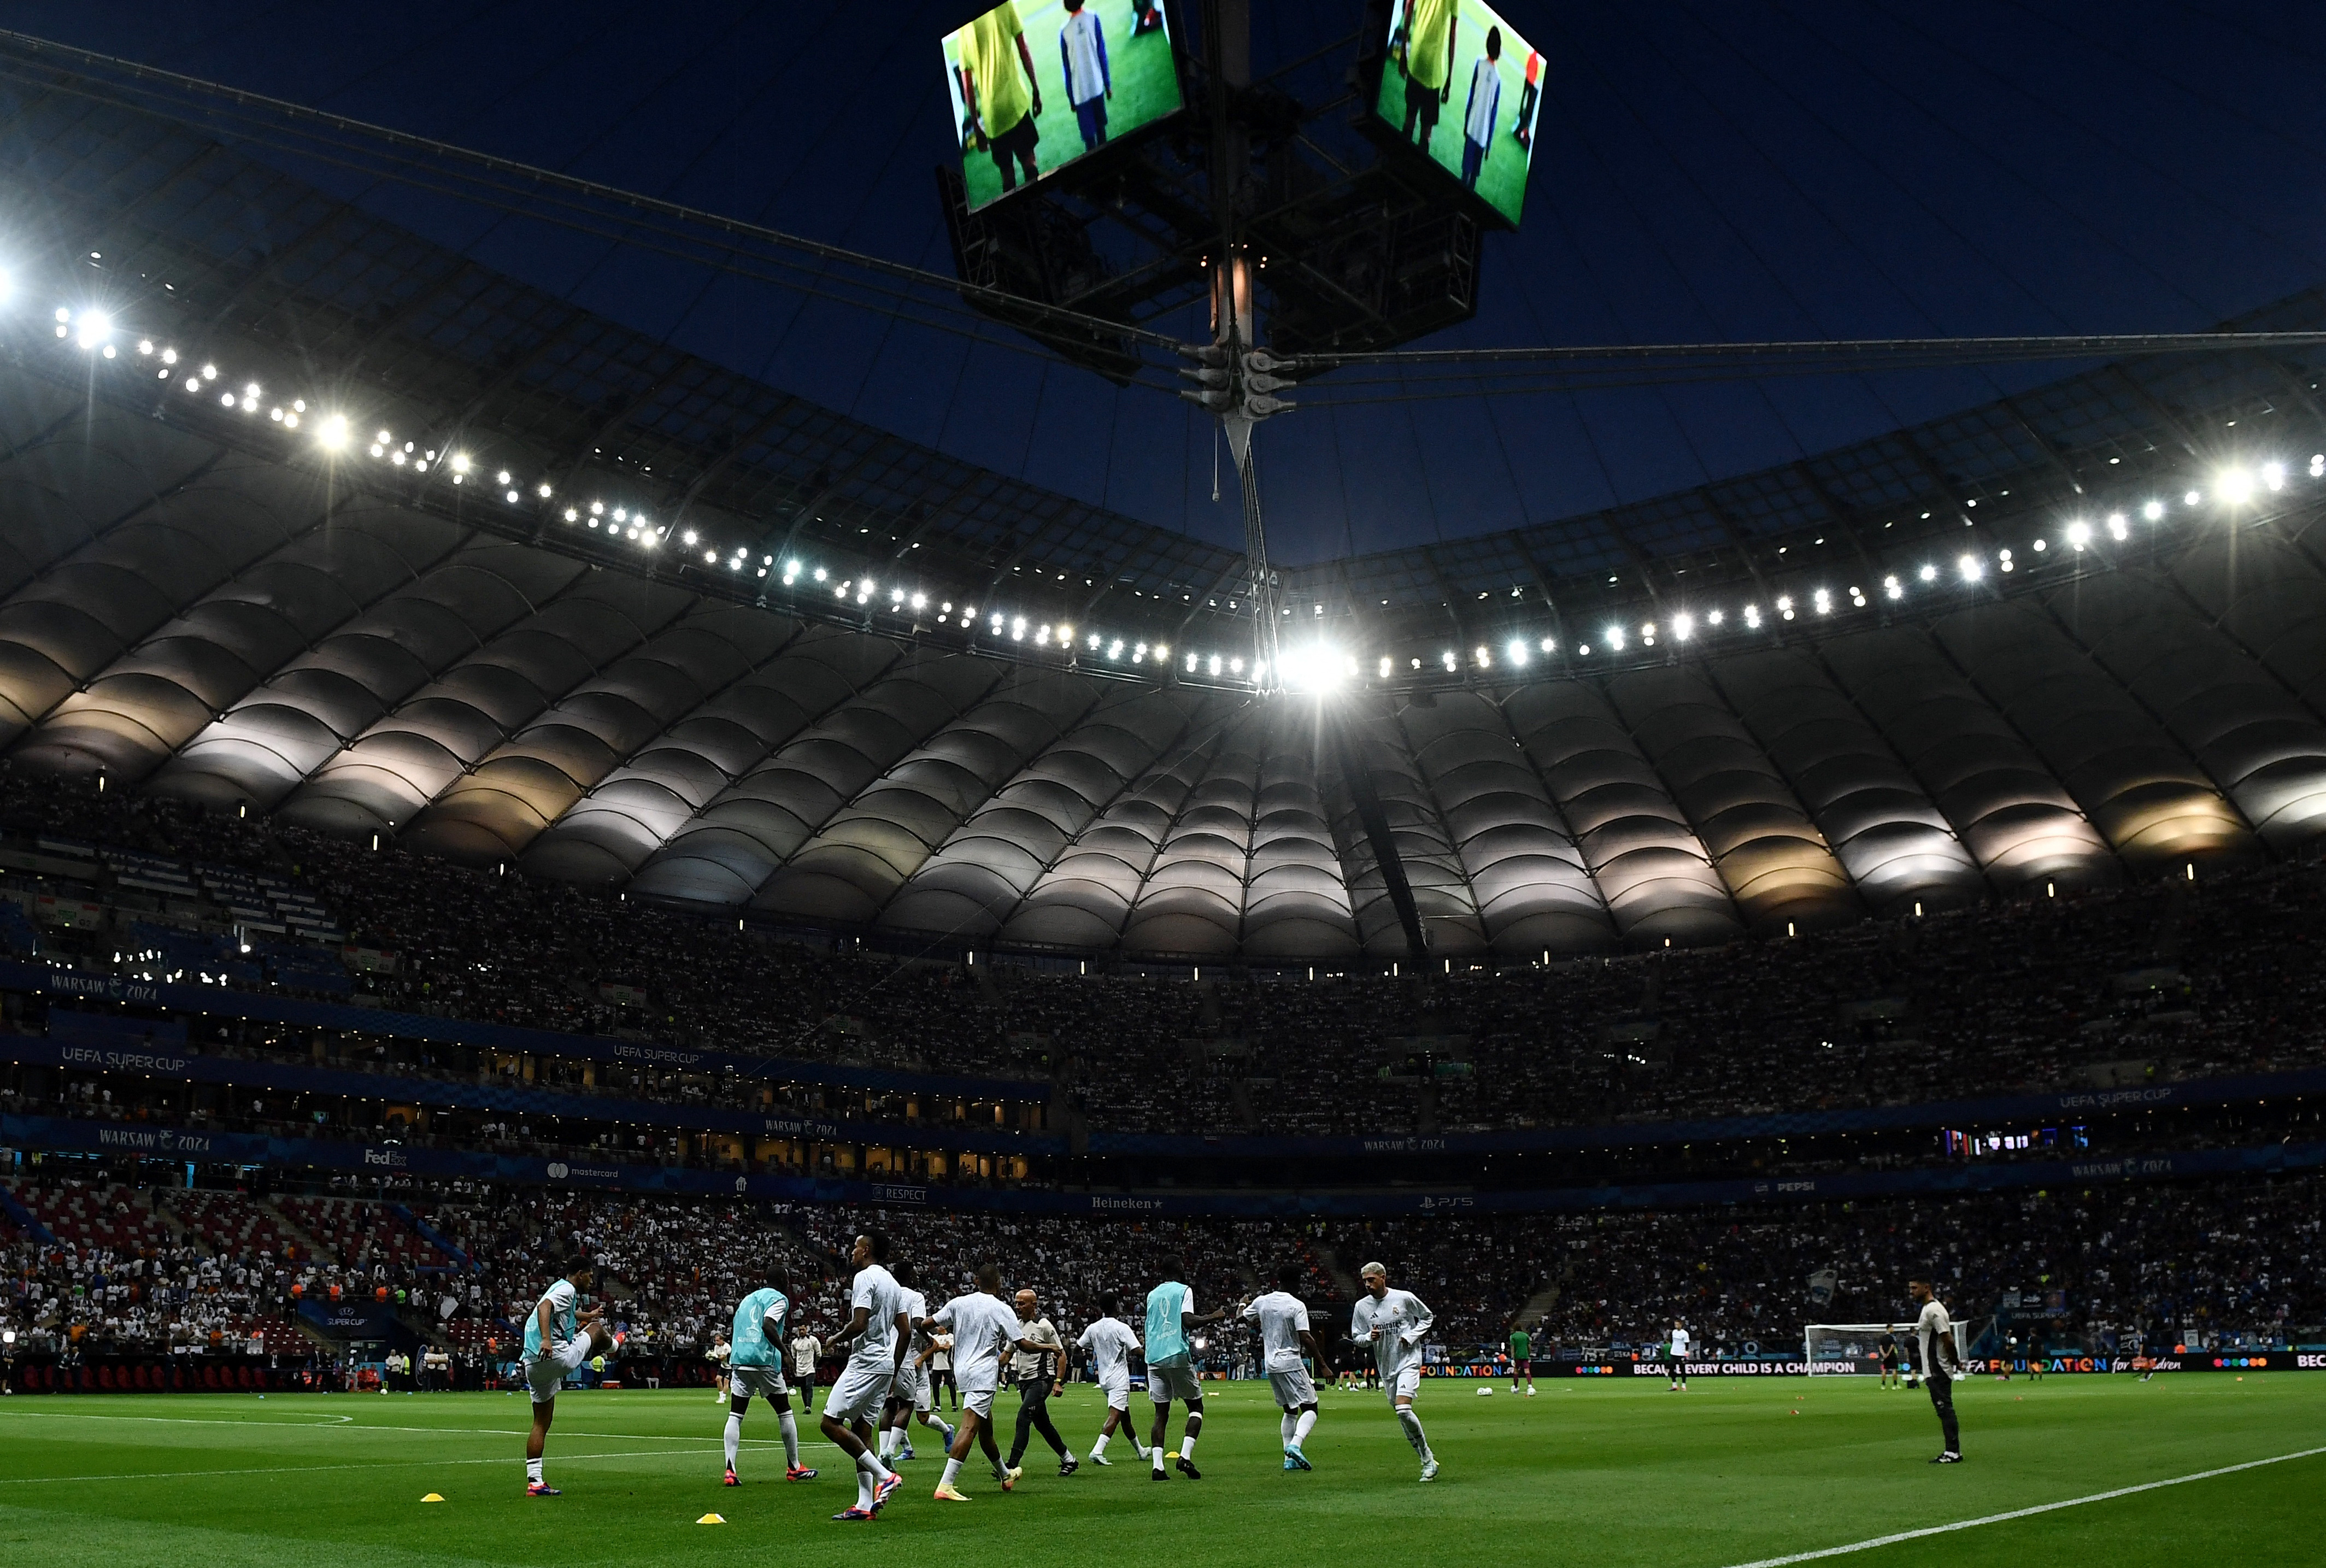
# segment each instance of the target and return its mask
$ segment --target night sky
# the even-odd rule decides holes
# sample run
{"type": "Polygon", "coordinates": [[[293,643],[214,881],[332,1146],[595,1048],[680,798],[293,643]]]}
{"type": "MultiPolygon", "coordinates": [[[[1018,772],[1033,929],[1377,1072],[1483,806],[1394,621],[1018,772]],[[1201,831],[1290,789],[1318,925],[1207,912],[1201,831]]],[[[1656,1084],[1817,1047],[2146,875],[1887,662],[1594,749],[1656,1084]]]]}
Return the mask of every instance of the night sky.
{"type": "MultiPolygon", "coordinates": [[[[1764,0],[1545,5],[1515,0],[1503,13],[1550,61],[1523,233],[1490,238],[1478,319],[1428,345],[2200,329],[2326,279],[2325,7],[2293,5],[1764,0]]],[[[977,5],[466,5],[31,4],[13,8],[12,27],[742,217],[947,273],[952,268],[931,171],[953,150],[936,40],[977,5]]],[[[1193,409],[1164,395],[673,263],[503,214],[334,179],[335,189],[540,287],[920,442],[1156,523],[1240,545],[1233,485],[1212,502],[1212,433],[1193,409]]],[[[2064,368],[2019,368],[1306,409],[1262,429],[1262,468],[1274,553],[1294,562],[1540,522],[1768,465],[2049,378],[2064,368]]],[[[1256,5],[1258,69],[1304,56],[1354,28],[1355,5],[1256,5]]],[[[1298,85],[1326,92],[1348,51],[1298,85]]]]}

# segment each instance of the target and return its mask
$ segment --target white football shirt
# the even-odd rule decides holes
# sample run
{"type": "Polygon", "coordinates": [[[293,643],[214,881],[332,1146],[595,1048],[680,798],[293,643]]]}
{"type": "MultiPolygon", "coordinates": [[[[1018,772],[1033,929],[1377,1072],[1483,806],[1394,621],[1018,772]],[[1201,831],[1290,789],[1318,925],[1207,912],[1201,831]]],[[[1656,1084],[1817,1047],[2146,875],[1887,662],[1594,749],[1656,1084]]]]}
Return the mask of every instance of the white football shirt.
{"type": "Polygon", "coordinates": [[[1242,1319],[1258,1323],[1262,1338],[1265,1370],[1272,1373],[1294,1371],[1303,1367],[1303,1354],[1299,1339],[1299,1332],[1309,1330],[1310,1324],[1305,1303],[1289,1293],[1278,1289],[1255,1298],[1243,1309],[1242,1319]]]}
{"type": "Polygon", "coordinates": [[[1353,1311],[1352,1339],[1363,1347],[1370,1339],[1382,1376],[1391,1377],[1420,1362],[1422,1338],[1435,1321],[1430,1310],[1410,1293],[1391,1287],[1377,1301],[1369,1293],[1360,1296],[1353,1311]],[[1376,1328],[1381,1332],[1377,1340],[1372,1338],[1376,1328]]]}
{"type": "Polygon", "coordinates": [[[1103,1385],[1128,1379],[1128,1354],[1138,1346],[1136,1337],[1127,1325],[1113,1317],[1103,1317],[1088,1325],[1078,1339],[1077,1345],[1090,1351],[1093,1359],[1096,1380],[1103,1385]]]}
{"type": "Polygon", "coordinates": [[[1014,1308],[988,1293],[979,1292],[953,1299],[931,1317],[931,1321],[954,1332],[954,1382],[962,1393],[993,1391],[999,1386],[1003,1346],[1014,1346],[1019,1322],[1014,1308]]]}
{"type": "Polygon", "coordinates": [[[905,1304],[902,1289],[885,1267],[874,1263],[858,1271],[851,1288],[851,1307],[870,1310],[866,1330],[851,1351],[851,1364],[870,1370],[894,1367],[897,1353],[895,1319],[905,1304]]]}

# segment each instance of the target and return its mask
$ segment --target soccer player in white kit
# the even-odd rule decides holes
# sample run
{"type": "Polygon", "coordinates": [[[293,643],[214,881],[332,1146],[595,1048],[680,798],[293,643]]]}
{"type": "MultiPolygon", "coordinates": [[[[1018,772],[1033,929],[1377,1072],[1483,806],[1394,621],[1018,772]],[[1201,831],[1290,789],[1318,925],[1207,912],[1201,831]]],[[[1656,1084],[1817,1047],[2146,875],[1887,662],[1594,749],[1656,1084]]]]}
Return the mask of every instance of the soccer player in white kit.
{"type": "Polygon", "coordinates": [[[869,1520],[876,1516],[902,1481],[871,1447],[872,1423],[880,1418],[911,1333],[901,1288],[883,1265],[889,1251],[888,1237],[875,1231],[857,1236],[850,1255],[856,1271],[851,1292],[851,1319],[842,1342],[852,1342],[852,1352],[828,1395],[820,1426],[825,1438],[850,1456],[859,1474],[856,1505],[833,1517],[839,1521],[869,1520]]]}
{"type": "Polygon", "coordinates": [[[898,1458],[908,1461],[915,1458],[909,1438],[909,1421],[916,1414],[923,1423],[940,1433],[944,1447],[951,1447],[953,1429],[934,1414],[927,1362],[933,1346],[926,1321],[928,1310],[910,1263],[900,1263],[893,1272],[902,1287],[906,1313],[913,1327],[910,1340],[889,1397],[879,1436],[879,1452],[884,1461],[898,1458]]]}
{"type": "Polygon", "coordinates": [[[1015,1346],[1019,1321],[1014,1307],[1000,1299],[1001,1278],[999,1264],[988,1259],[974,1274],[978,1290],[948,1302],[926,1321],[935,1328],[950,1331],[962,1417],[935,1498],[946,1503],[972,1500],[956,1488],[955,1481],[974,1442],[982,1447],[1004,1491],[1013,1489],[992,1432],[993,1405],[999,1386],[1005,1346],[1015,1346]]]}
{"type": "Polygon", "coordinates": [[[1668,1371],[1670,1389],[1683,1392],[1686,1388],[1686,1360],[1691,1350],[1691,1337],[1683,1321],[1675,1318],[1670,1331],[1668,1358],[1668,1371]]]}
{"type": "Polygon", "coordinates": [[[546,1290],[527,1320],[523,1350],[523,1367],[533,1405],[533,1422],[526,1448],[527,1495],[555,1498],[561,1491],[545,1484],[543,1469],[545,1441],[554,1419],[555,1395],[566,1376],[594,1354],[600,1354],[612,1339],[601,1321],[601,1308],[578,1311],[579,1293],[593,1283],[595,1272],[593,1261],[584,1254],[569,1259],[563,1276],[546,1290]]]}
{"type": "Polygon", "coordinates": [[[1422,1339],[1435,1321],[1430,1310],[1410,1293],[1388,1287],[1385,1265],[1371,1261],[1363,1265],[1361,1277],[1366,1294],[1354,1304],[1351,1334],[1354,1341],[1372,1344],[1382,1382],[1409,1442],[1422,1461],[1419,1479],[1427,1483],[1435,1479],[1440,1470],[1419,1418],[1411,1405],[1419,1383],[1422,1339]]]}
{"type": "Polygon", "coordinates": [[[1910,1297],[1921,1306],[1914,1330],[1924,1380],[1941,1426],[1944,1447],[1930,1463],[1950,1464],[1962,1462],[1958,1421],[1952,1399],[1952,1385],[1966,1371],[1958,1359],[1951,1323],[1947,1311],[1935,1294],[1934,1281],[1926,1276],[1909,1280],[1910,1297]]]}
{"type": "Polygon", "coordinates": [[[1315,1358],[1317,1373],[1329,1379],[1333,1373],[1311,1331],[1307,1307],[1294,1292],[1303,1280],[1303,1268],[1289,1264],[1279,1270],[1278,1289],[1253,1299],[1242,1310],[1242,1318],[1258,1324],[1262,1338],[1263,1361],[1281,1417],[1284,1470],[1304,1471],[1314,1469],[1302,1448],[1317,1420],[1317,1403],[1312,1377],[1303,1362],[1303,1351],[1315,1358]]]}
{"type": "Polygon", "coordinates": [[[1139,1339],[1131,1329],[1114,1315],[1119,1303],[1112,1293],[1101,1293],[1096,1303],[1102,1315],[1088,1325],[1075,1342],[1093,1358],[1095,1379],[1104,1399],[1107,1412],[1102,1431],[1088,1457],[1099,1466],[1112,1466],[1103,1453],[1118,1428],[1128,1433],[1140,1460],[1148,1459],[1148,1450],[1138,1439],[1129,1414],[1130,1388],[1129,1356],[1142,1353],[1139,1339]]]}

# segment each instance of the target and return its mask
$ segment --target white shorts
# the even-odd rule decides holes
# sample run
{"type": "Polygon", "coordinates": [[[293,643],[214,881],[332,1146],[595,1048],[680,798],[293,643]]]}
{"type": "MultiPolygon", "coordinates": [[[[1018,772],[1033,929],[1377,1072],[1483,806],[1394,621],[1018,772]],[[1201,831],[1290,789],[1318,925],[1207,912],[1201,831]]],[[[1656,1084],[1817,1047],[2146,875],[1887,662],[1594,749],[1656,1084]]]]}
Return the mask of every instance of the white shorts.
{"type": "Polygon", "coordinates": [[[1295,1409],[1316,1403],[1316,1393],[1311,1377],[1306,1367],[1296,1367],[1283,1371],[1270,1371],[1269,1376],[1276,1403],[1280,1409],[1295,1409]]]}
{"type": "Polygon", "coordinates": [[[991,1386],[978,1388],[958,1388],[962,1410],[972,1413],[990,1423],[997,1389],[991,1386]]]}
{"type": "Polygon", "coordinates": [[[1121,1372],[1111,1380],[1102,1380],[1099,1386],[1103,1395],[1105,1406],[1112,1410],[1127,1412],[1130,1399],[1130,1385],[1127,1372],[1121,1372]]]}
{"type": "Polygon", "coordinates": [[[732,1397],[748,1401],[756,1396],[763,1396],[771,1402],[780,1396],[787,1396],[789,1390],[779,1367],[730,1366],[730,1393],[732,1397]]]}
{"type": "Polygon", "coordinates": [[[916,1411],[926,1412],[931,1409],[931,1392],[926,1368],[908,1360],[900,1367],[892,1381],[890,1396],[906,1403],[916,1411]]]}
{"type": "Polygon", "coordinates": [[[844,1422],[860,1421],[873,1423],[881,1415],[894,1374],[893,1367],[885,1363],[869,1367],[852,1360],[846,1364],[832,1386],[823,1413],[824,1416],[844,1422]]]}
{"type": "Polygon", "coordinates": [[[580,1367],[588,1357],[591,1340],[587,1334],[578,1335],[558,1349],[544,1351],[538,1358],[526,1361],[525,1368],[533,1405],[553,1403],[567,1375],[580,1367]]]}
{"type": "Polygon", "coordinates": [[[1175,1361],[1163,1363],[1149,1362],[1147,1370],[1148,1395],[1155,1403],[1161,1404],[1176,1399],[1193,1402],[1203,1397],[1199,1381],[1191,1362],[1175,1361]]]}
{"type": "Polygon", "coordinates": [[[1386,1371],[1382,1374],[1382,1384],[1384,1394],[1393,1403],[1400,1397],[1410,1399],[1418,1393],[1420,1378],[1420,1367],[1417,1365],[1408,1367],[1393,1375],[1386,1371]]]}

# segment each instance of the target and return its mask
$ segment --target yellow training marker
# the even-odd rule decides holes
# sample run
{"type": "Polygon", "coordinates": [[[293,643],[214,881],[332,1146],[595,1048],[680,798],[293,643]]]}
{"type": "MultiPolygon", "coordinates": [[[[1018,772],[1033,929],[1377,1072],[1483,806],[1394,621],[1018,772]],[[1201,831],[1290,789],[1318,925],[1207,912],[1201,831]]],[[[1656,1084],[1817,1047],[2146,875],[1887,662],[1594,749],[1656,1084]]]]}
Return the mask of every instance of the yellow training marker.
{"type": "Polygon", "coordinates": [[[436,1503],[442,1503],[446,1500],[442,1494],[432,1492],[424,1496],[420,1501],[424,1504],[436,1503]]]}
{"type": "Polygon", "coordinates": [[[707,1513],[695,1521],[699,1525],[722,1525],[726,1522],[721,1516],[716,1513],[707,1513]]]}

